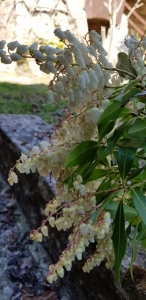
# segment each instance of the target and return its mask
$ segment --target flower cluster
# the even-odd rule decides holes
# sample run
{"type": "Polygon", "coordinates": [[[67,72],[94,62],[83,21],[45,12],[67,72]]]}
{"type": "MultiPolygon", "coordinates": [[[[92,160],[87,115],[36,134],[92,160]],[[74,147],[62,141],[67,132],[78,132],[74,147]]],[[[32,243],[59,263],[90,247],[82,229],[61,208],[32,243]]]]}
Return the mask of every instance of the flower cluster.
{"type": "MultiPolygon", "coordinates": [[[[48,100],[52,103],[59,103],[63,97],[66,100],[71,111],[56,129],[53,135],[48,142],[41,142],[40,146],[33,147],[27,154],[22,153],[20,159],[10,172],[8,180],[11,186],[19,181],[14,171],[15,167],[19,172],[28,174],[37,170],[39,174],[45,176],[51,171],[53,176],[58,178],[56,188],[58,192],[55,198],[46,205],[45,212],[47,218],[39,229],[31,232],[30,238],[41,243],[43,236],[48,236],[48,226],[55,227],[59,230],[72,230],[69,236],[69,243],[61,255],[57,264],[50,266],[49,271],[48,280],[50,283],[57,280],[58,275],[63,278],[64,274],[64,268],[69,271],[75,258],[81,260],[86,247],[91,243],[97,242],[95,253],[87,260],[83,267],[83,272],[88,272],[95,266],[99,266],[102,260],[106,259],[106,265],[109,269],[114,263],[114,254],[113,245],[111,237],[113,232],[111,217],[109,213],[101,209],[96,193],[98,180],[84,183],[82,176],[74,172],[74,168],[64,168],[65,161],[68,155],[76,146],[85,141],[98,141],[99,135],[97,124],[104,112],[112,101],[112,86],[122,85],[123,79],[117,74],[118,69],[114,68],[110,62],[105,58],[107,54],[101,43],[99,34],[93,30],[85,38],[85,44],[80,42],[69,30],[63,31],[58,27],[54,32],[57,37],[64,43],[64,49],[55,48],[48,46],[44,46],[38,47],[38,43],[34,43],[30,46],[20,44],[16,41],[7,44],[9,53],[8,55],[4,49],[6,41],[0,41],[0,52],[1,62],[7,64],[20,59],[25,55],[35,59],[36,63],[40,66],[40,70],[48,74],[53,73],[54,77],[49,86],[48,95],[48,100]],[[66,181],[72,173],[72,182],[68,191],[66,181]],[[97,209],[99,209],[99,213],[95,221],[92,220],[92,216],[97,209]]],[[[134,74],[128,69],[123,71],[134,79],[137,73],[141,87],[146,85],[146,69],[143,59],[144,52],[146,49],[146,39],[144,36],[140,42],[133,36],[124,40],[129,52],[128,61],[134,69],[134,74]]],[[[106,164],[101,167],[104,169],[106,164]]]]}

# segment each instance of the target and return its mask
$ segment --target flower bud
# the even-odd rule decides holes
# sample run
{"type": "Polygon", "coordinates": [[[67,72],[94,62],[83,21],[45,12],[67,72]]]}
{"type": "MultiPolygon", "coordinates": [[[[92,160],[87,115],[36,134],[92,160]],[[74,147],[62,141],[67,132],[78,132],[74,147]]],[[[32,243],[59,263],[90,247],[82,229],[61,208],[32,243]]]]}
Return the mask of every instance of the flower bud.
{"type": "Polygon", "coordinates": [[[54,103],[54,94],[50,89],[47,93],[47,96],[50,103],[54,103]]]}
{"type": "Polygon", "coordinates": [[[8,56],[5,55],[1,57],[1,62],[5,64],[11,64],[12,62],[8,56]]]}
{"type": "Polygon", "coordinates": [[[95,48],[91,45],[89,46],[88,47],[89,52],[92,56],[97,57],[97,54],[95,48]]]}
{"type": "Polygon", "coordinates": [[[59,39],[64,40],[66,39],[66,37],[64,33],[60,28],[56,28],[54,31],[54,33],[59,39]]]}
{"type": "Polygon", "coordinates": [[[12,53],[10,56],[12,61],[18,61],[22,59],[22,56],[17,53],[12,53]]]}
{"type": "Polygon", "coordinates": [[[45,56],[38,50],[35,50],[33,53],[33,57],[40,62],[43,62],[45,60],[45,56]]]}
{"type": "Polygon", "coordinates": [[[0,43],[0,49],[3,49],[6,43],[6,41],[5,40],[1,40],[0,43]]]}
{"type": "Polygon", "coordinates": [[[75,45],[79,45],[79,41],[78,40],[70,31],[71,30],[66,30],[65,32],[64,30],[65,37],[69,42],[75,45]]]}
{"type": "Polygon", "coordinates": [[[98,63],[93,65],[93,70],[95,71],[96,75],[98,78],[102,76],[103,75],[100,65],[98,63]]]}
{"type": "Polygon", "coordinates": [[[83,55],[84,54],[88,54],[89,53],[88,49],[86,45],[82,43],[80,43],[79,48],[83,55]]]}
{"type": "Polygon", "coordinates": [[[34,146],[31,151],[33,152],[31,153],[38,154],[40,153],[39,147],[38,146],[34,146]]]}
{"type": "Polygon", "coordinates": [[[40,242],[42,242],[42,233],[40,233],[38,232],[35,236],[35,241],[40,242]]]}
{"type": "Polygon", "coordinates": [[[29,47],[26,45],[19,45],[18,44],[17,49],[18,54],[23,55],[29,50],[29,47]]]}
{"type": "Polygon", "coordinates": [[[78,260],[81,260],[82,258],[82,250],[79,248],[78,248],[75,253],[76,256],[78,260]]]}
{"type": "Polygon", "coordinates": [[[48,236],[48,227],[45,225],[41,227],[41,231],[44,236],[48,236]]]}
{"type": "Polygon", "coordinates": [[[54,102],[58,105],[61,101],[61,97],[59,93],[54,93],[54,102]]]}
{"type": "Polygon", "coordinates": [[[2,49],[0,49],[0,57],[4,56],[6,53],[7,52],[2,49]]]}
{"type": "Polygon", "coordinates": [[[23,153],[20,157],[21,162],[23,163],[27,160],[27,156],[24,154],[23,153]]]}
{"type": "Polygon", "coordinates": [[[8,43],[7,46],[9,50],[14,51],[17,46],[19,45],[18,41],[15,41],[8,43]]]}
{"type": "Polygon", "coordinates": [[[95,30],[91,30],[89,33],[90,38],[94,41],[96,40],[100,40],[101,36],[101,35],[98,34],[95,30]]]}
{"type": "Polygon", "coordinates": [[[61,81],[57,81],[56,85],[55,86],[56,91],[61,94],[64,95],[65,93],[64,87],[61,81]]]}
{"type": "Polygon", "coordinates": [[[56,71],[54,65],[49,61],[48,60],[45,64],[45,69],[52,73],[55,73],[56,71]]]}
{"type": "Polygon", "coordinates": [[[55,225],[55,218],[54,217],[50,217],[49,216],[48,221],[51,227],[54,227],[55,225]]]}
{"type": "Polygon", "coordinates": [[[98,79],[94,70],[91,70],[89,73],[90,83],[93,81],[96,83],[98,82],[98,79]]]}
{"type": "Polygon", "coordinates": [[[102,108],[105,109],[110,105],[110,101],[107,99],[106,99],[102,101],[102,108]]]}
{"type": "Polygon", "coordinates": [[[79,181],[74,181],[73,184],[73,186],[75,190],[79,190],[80,186],[78,182],[79,181]]]}
{"type": "Polygon", "coordinates": [[[64,54],[60,54],[58,57],[58,61],[61,62],[59,63],[67,67],[70,65],[69,61],[65,58],[64,54]]]}
{"type": "Polygon", "coordinates": [[[47,55],[47,61],[50,61],[56,63],[58,60],[59,59],[52,54],[48,54],[50,55],[47,55]]]}
{"type": "Polygon", "coordinates": [[[58,53],[57,52],[57,49],[53,47],[49,46],[41,46],[39,50],[47,55],[54,54],[58,53]]]}
{"type": "Polygon", "coordinates": [[[62,278],[64,277],[64,269],[62,267],[58,266],[57,270],[57,274],[62,278]]]}
{"type": "Polygon", "coordinates": [[[74,96],[73,90],[71,89],[69,89],[68,92],[68,97],[71,102],[74,102],[75,101],[74,96]]]}
{"type": "Polygon", "coordinates": [[[75,86],[74,92],[74,96],[77,98],[81,99],[83,95],[82,92],[82,90],[76,87],[75,86]]]}
{"type": "Polygon", "coordinates": [[[76,74],[73,68],[74,67],[68,67],[67,66],[66,71],[68,75],[69,76],[73,78],[73,76],[74,78],[76,74]]]}
{"type": "Polygon", "coordinates": [[[30,54],[34,52],[34,51],[38,49],[38,42],[34,42],[29,48],[29,50],[30,54]]]}
{"type": "Polygon", "coordinates": [[[13,185],[13,183],[18,183],[18,178],[15,172],[11,172],[9,176],[8,181],[10,185],[13,185]]]}
{"type": "Polygon", "coordinates": [[[71,51],[68,49],[67,48],[64,52],[64,55],[68,62],[71,64],[73,63],[73,59],[71,51]]]}
{"type": "Polygon", "coordinates": [[[80,76],[79,74],[77,78],[77,82],[78,86],[82,89],[85,89],[86,87],[85,77],[84,76],[80,74],[80,76]]]}

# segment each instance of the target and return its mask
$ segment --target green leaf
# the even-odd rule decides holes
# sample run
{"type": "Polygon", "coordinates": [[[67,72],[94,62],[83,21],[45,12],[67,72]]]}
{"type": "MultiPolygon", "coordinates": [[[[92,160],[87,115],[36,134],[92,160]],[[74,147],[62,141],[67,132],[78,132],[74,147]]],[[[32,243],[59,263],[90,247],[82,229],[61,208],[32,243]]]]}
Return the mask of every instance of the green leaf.
{"type": "Polygon", "coordinates": [[[129,115],[129,117],[131,112],[130,109],[126,108],[128,107],[123,107],[123,109],[122,107],[119,115],[120,116],[118,117],[123,119],[129,115]]]}
{"type": "Polygon", "coordinates": [[[133,280],[134,282],[133,273],[133,263],[135,262],[137,254],[137,231],[139,223],[140,222],[138,222],[136,227],[133,233],[132,244],[131,242],[132,248],[132,257],[130,265],[130,273],[133,280]]]}
{"type": "Polygon", "coordinates": [[[98,125],[99,139],[99,144],[105,136],[106,135],[112,130],[115,124],[115,121],[112,121],[108,123],[100,124],[98,125]]]}
{"type": "Polygon", "coordinates": [[[139,93],[139,89],[135,88],[132,88],[131,90],[127,92],[123,95],[122,93],[117,97],[115,99],[113,103],[111,104],[105,109],[98,122],[98,124],[102,124],[108,122],[112,120],[112,121],[116,120],[119,115],[121,111],[120,107],[124,105],[125,104],[126,106],[127,101],[129,101],[131,97],[135,95],[138,91],[139,93]]]}
{"type": "Polygon", "coordinates": [[[122,91],[123,93],[124,94],[129,91],[129,90],[135,86],[139,83],[140,78],[139,77],[135,79],[130,81],[123,89],[122,91]]]}
{"type": "Polygon", "coordinates": [[[117,102],[116,104],[115,102],[111,104],[105,109],[98,122],[98,124],[101,124],[106,123],[112,120],[112,121],[116,120],[116,119],[118,116],[120,112],[120,104],[117,102]]]}
{"type": "Polygon", "coordinates": [[[142,137],[137,138],[133,137],[131,138],[124,138],[119,140],[117,144],[122,147],[132,149],[137,149],[143,146],[145,142],[145,139],[142,137]]]}
{"type": "Polygon", "coordinates": [[[108,148],[110,151],[111,154],[113,150],[113,149],[117,142],[124,130],[128,123],[128,121],[125,122],[117,128],[115,130],[112,136],[107,140],[108,148]]]}
{"type": "Polygon", "coordinates": [[[65,163],[65,168],[72,167],[73,167],[80,164],[85,161],[92,155],[97,151],[98,147],[97,143],[93,141],[85,141],[76,146],[73,150],[67,157],[65,163]]]}
{"type": "Polygon", "coordinates": [[[99,162],[101,161],[110,154],[110,152],[108,148],[109,147],[103,146],[99,148],[97,152],[97,154],[99,162]]]}
{"type": "Polygon", "coordinates": [[[146,249],[146,239],[145,239],[141,241],[141,245],[143,251],[144,250],[146,249]]]}
{"type": "Polygon", "coordinates": [[[136,189],[132,189],[131,192],[132,199],[135,207],[140,217],[145,225],[146,225],[146,196],[145,196],[136,189]]]}
{"type": "Polygon", "coordinates": [[[145,138],[146,132],[146,119],[140,120],[142,119],[136,119],[135,123],[131,125],[127,132],[130,137],[132,136],[135,137],[140,137],[144,136],[145,138]]]}
{"type": "Polygon", "coordinates": [[[92,220],[94,224],[98,221],[97,220],[99,214],[107,205],[113,198],[114,196],[117,192],[112,192],[110,196],[109,196],[105,199],[104,200],[103,204],[101,205],[99,209],[94,212],[91,216],[91,220],[92,220]]]}
{"type": "Polygon", "coordinates": [[[132,170],[131,174],[128,176],[127,181],[129,181],[138,176],[143,170],[143,168],[139,168],[139,169],[132,170]]]}
{"type": "Polygon", "coordinates": [[[125,228],[125,220],[123,206],[123,202],[121,201],[118,207],[117,212],[115,217],[114,226],[113,236],[112,236],[114,248],[115,256],[115,262],[114,267],[117,279],[120,281],[120,269],[121,263],[126,251],[127,240],[125,228]]]}
{"type": "Polygon", "coordinates": [[[83,182],[83,184],[87,183],[87,182],[96,180],[106,176],[107,175],[111,173],[111,171],[102,169],[94,169],[90,176],[83,182]]]}
{"type": "MultiPolygon", "coordinates": [[[[137,216],[138,215],[136,210],[132,207],[128,205],[123,204],[125,205],[123,205],[124,209],[124,213],[125,219],[129,219],[137,216]]],[[[114,218],[119,204],[119,202],[111,201],[113,202],[111,202],[106,206],[106,210],[109,211],[112,217],[113,218],[114,218]]]]}
{"type": "Polygon", "coordinates": [[[146,239],[146,226],[142,221],[142,226],[140,231],[137,237],[137,239],[139,242],[145,239],[146,239]]]}
{"type": "Polygon", "coordinates": [[[130,60],[128,56],[125,52],[119,52],[118,55],[118,60],[116,66],[116,68],[121,69],[121,71],[119,71],[119,75],[122,77],[126,78],[127,80],[127,78],[132,79],[132,77],[128,75],[127,75],[124,73],[122,73],[122,70],[127,71],[135,75],[136,77],[137,75],[135,69],[133,68],[130,60]]]}
{"type": "Polygon", "coordinates": [[[121,92],[116,98],[115,96],[115,101],[112,103],[116,103],[119,102],[119,105],[122,105],[122,107],[126,105],[127,103],[127,102],[131,101],[132,97],[137,93],[141,90],[140,89],[133,87],[135,88],[133,88],[129,91],[124,94],[121,92]]]}
{"type": "Polygon", "coordinates": [[[128,174],[133,164],[135,156],[135,150],[131,149],[130,149],[119,147],[118,150],[118,156],[117,161],[120,174],[122,179],[124,180],[128,174]]]}

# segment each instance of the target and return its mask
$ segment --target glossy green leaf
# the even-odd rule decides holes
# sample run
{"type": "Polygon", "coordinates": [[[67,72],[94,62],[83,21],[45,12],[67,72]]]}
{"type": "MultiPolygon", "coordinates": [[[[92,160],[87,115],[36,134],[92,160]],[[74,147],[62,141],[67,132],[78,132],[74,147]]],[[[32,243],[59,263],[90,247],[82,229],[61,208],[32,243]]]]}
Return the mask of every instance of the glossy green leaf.
{"type": "Polygon", "coordinates": [[[146,249],[146,239],[145,239],[141,241],[141,245],[143,251],[144,250],[146,249]]]}
{"type": "Polygon", "coordinates": [[[146,196],[145,196],[136,189],[132,189],[131,194],[134,205],[141,219],[146,226],[146,196]]]}
{"type": "Polygon", "coordinates": [[[120,112],[120,106],[118,102],[117,103],[113,103],[111,104],[105,109],[98,122],[98,124],[103,124],[112,120],[115,121],[118,116],[120,112]]]}
{"type": "Polygon", "coordinates": [[[124,94],[129,91],[129,90],[135,86],[139,83],[140,79],[138,76],[136,79],[132,80],[124,87],[122,91],[123,93],[124,94]]]}
{"type": "Polygon", "coordinates": [[[146,239],[146,225],[142,222],[141,230],[140,231],[137,237],[137,239],[139,242],[145,239],[146,239]]]}
{"type": "Polygon", "coordinates": [[[111,171],[102,169],[94,169],[90,176],[83,182],[83,184],[87,183],[87,182],[96,180],[106,176],[107,175],[111,173],[111,171]]]}
{"type": "Polygon", "coordinates": [[[140,120],[142,119],[137,119],[134,124],[132,124],[130,128],[128,130],[128,132],[127,132],[130,137],[132,136],[134,137],[138,137],[145,136],[146,134],[146,119],[140,120]]]}
{"type": "Polygon", "coordinates": [[[124,130],[128,123],[128,121],[125,122],[117,128],[116,129],[111,137],[107,140],[108,148],[110,151],[111,154],[113,150],[113,149],[116,144],[118,140],[122,134],[124,130]]]}
{"type": "Polygon", "coordinates": [[[133,273],[133,263],[135,262],[137,254],[137,231],[139,223],[137,223],[137,225],[133,233],[132,241],[131,246],[132,244],[132,257],[130,265],[130,273],[133,280],[134,282],[133,273]]]}
{"type": "Polygon", "coordinates": [[[92,141],[85,141],[76,146],[72,151],[67,157],[65,163],[65,168],[72,167],[73,167],[80,164],[85,161],[85,160],[89,158],[89,155],[92,155],[97,151],[98,147],[96,142],[92,141]]]}
{"type": "Polygon", "coordinates": [[[129,91],[124,94],[121,92],[121,94],[119,94],[116,98],[115,96],[115,101],[112,103],[116,103],[118,102],[120,106],[124,107],[127,103],[127,102],[131,101],[131,99],[134,95],[140,91],[140,89],[133,87],[135,88],[133,88],[129,91]]]}
{"type": "MultiPolygon", "coordinates": [[[[126,219],[129,219],[137,216],[138,215],[136,210],[132,207],[128,205],[123,204],[125,205],[123,205],[124,211],[124,215],[126,219]]],[[[113,218],[114,218],[119,204],[119,202],[111,201],[113,202],[111,202],[106,206],[106,210],[109,211],[112,217],[113,218]]]]}
{"type": "Polygon", "coordinates": [[[105,136],[106,135],[112,130],[115,124],[115,121],[112,121],[108,123],[100,124],[98,125],[99,139],[99,144],[105,136]]]}
{"type": "Polygon", "coordinates": [[[119,115],[119,118],[123,118],[122,119],[127,116],[130,115],[131,112],[129,111],[131,110],[126,107],[123,107],[123,109],[122,107],[119,115]]]}
{"type": "Polygon", "coordinates": [[[105,158],[110,154],[110,152],[108,148],[109,147],[103,146],[99,148],[97,152],[97,154],[99,162],[103,160],[105,158]]]}
{"type": "Polygon", "coordinates": [[[116,97],[115,98],[114,102],[111,104],[105,109],[98,122],[98,124],[103,124],[103,123],[116,120],[119,115],[121,111],[120,107],[126,105],[127,101],[129,101],[131,97],[135,95],[135,94],[139,92],[139,89],[135,88],[133,88],[133,89],[127,92],[123,95],[122,93],[116,97]]]}
{"type": "Polygon", "coordinates": [[[139,168],[139,169],[132,170],[130,175],[128,176],[127,181],[129,181],[138,176],[143,170],[143,168],[139,168]]]}
{"type": "Polygon", "coordinates": [[[119,71],[119,75],[122,77],[126,78],[127,80],[127,78],[132,79],[132,77],[128,75],[127,75],[124,73],[122,73],[122,69],[123,71],[127,71],[135,75],[136,77],[137,75],[135,70],[132,66],[131,61],[128,56],[125,52],[119,52],[118,55],[118,60],[116,64],[116,68],[121,69],[121,71],[119,71]]]}
{"type": "Polygon", "coordinates": [[[114,248],[115,256],[115,262],[114,267],[117,279],[120,281],[120,269],[121,263],[126,251],[127,240],[125,228],[125,219],[124,215],[123,202],[121,201],[118,207],[117,212],[115,217],[114,226],[113,236],[112,236],[114,248]]]}
{"type": "Polygon", "coordinates": [[[132,149],[137,149],[143,146],[145,142],[145,138],[141,137],[137,138],[134,137],[130,138],[125,138],[118,140],[117,144],[122,147],[132,149]]]}
{"type": "Polygon", "coordinates": [[[118,156],[117,161],[120,174],[122,179],[124,180],[127,176],[133,164],[135,156],[135,150],[131,149],[130,149],[119,147],[118,150],[118,156]]]}

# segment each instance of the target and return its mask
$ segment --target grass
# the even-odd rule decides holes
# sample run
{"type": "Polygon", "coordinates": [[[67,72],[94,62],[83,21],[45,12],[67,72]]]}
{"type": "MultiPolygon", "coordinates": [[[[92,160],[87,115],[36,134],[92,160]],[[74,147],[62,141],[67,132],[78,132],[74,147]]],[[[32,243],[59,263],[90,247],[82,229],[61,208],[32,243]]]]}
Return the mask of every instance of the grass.
{"type": "Polygon", "coordinates": [[[42,117],[46,122],[55,124],[55,125],[59,123],[62,117],[65,115],[66,110],[65,106],[66,106],[65,100],[58,106],[48,103],[46,92],[47,90],[47,86],[43,84],[36,84],[26,85],[0,82],[0,113],[9,114],[36,114],[42,117]]]}

